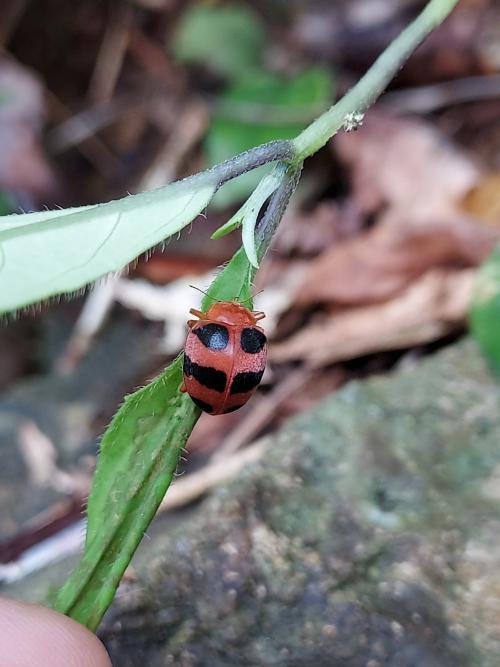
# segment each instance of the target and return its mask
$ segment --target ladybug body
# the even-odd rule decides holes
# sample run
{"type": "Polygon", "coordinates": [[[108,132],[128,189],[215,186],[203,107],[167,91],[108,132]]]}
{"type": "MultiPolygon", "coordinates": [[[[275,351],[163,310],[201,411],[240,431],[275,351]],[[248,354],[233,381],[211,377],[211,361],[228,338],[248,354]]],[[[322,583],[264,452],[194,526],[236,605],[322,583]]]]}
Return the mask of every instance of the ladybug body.
{"type": "Polygon", "coordinates": [[[191,309],[191,314],[196,315],[200,320],[188,320],[190,330],[186,341],[184,355],[184,382],[181,390],[187,392],[198,407],[210,414],[217,415],[234,411],[246,403],[259,384],[264,371],[267,351],[267,340],[262,328],[256,323],[266,315],[260,312],[253,312],[236,302],[216,302],[205,312],[191,309]]]}

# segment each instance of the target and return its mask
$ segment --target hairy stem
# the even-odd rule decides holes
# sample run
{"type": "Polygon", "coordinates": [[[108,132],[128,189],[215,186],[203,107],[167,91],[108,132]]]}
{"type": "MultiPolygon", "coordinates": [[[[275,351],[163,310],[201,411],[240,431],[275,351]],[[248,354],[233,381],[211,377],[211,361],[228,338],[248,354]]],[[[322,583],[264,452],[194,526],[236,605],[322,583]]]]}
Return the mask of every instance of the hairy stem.
{"type": "Polygon", "coordinates": [[[205,173],[218,175],[219,187],[228,181],[246,172],[273,161],[282,160],[287,162],[295,159],[295,149],[292,140],[276,140],[250,149],[212,168],[205,173]]]}

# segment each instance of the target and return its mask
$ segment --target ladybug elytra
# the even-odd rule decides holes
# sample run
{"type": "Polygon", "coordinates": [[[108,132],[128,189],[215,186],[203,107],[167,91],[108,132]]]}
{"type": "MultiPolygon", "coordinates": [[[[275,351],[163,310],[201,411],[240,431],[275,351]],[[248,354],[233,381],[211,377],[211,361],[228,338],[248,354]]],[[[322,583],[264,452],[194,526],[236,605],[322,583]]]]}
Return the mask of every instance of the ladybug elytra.
{"type": "Polygon", "coordinates": [[[233,412],[245,404],[258,386],[264,372],[267,350],[267,340],[262,328],[257,326],[257,322],[265,317],[264,312],[253,312],[236,301],[230,302],[216,302],[205,312],[193,309],[189,312],[200,319],[188,321],[189,330],[185,344],[183,373],[184,381],[180,391],[186,391],[196,405],[209,414],[215,415],[233,412]]]}

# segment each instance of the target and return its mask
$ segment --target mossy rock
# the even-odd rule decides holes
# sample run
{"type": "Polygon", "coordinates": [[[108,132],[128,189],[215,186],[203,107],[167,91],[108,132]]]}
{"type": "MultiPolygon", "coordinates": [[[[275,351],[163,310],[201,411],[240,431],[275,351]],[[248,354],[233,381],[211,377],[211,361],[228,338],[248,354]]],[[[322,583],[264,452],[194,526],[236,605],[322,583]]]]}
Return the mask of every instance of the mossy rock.
{"type": "Polygon", "coordinates": [[[497,667],[500,660],[500,392],[472,341],[466,341],[412,367],[387,376],[352,383],[269,438],[266,458],[217,491],[187,522],[155,538],[154,556],[138,566],[135,581],[124,584],[100,631],[116,665],[126,667],[178,665],[184,667],[274,666],[293,667],[497,667]]]}

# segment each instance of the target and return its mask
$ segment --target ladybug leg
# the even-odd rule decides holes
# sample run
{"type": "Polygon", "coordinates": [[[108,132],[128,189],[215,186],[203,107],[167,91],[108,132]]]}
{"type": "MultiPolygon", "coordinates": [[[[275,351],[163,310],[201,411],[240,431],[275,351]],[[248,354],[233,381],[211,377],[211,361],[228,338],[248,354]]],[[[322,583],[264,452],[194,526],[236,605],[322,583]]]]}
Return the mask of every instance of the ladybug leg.
{"type": "Polygon", "coordinates": [[[190,314],[194,315],[200,319],[203,319],[205,315],[206,314],[201,311],[193,308],[189,310],[190,314]]]}
{"type": "Polygon", "coordinates": [[[196,324],[198,323],[198,320],[188,320],[187,323],[188,327],[191,328],[196,324]]]}
{"type": "Polygon", "coordinates": [[[261,311],[256,311],[252,314],[254,315],[256,322],[265,318],[265,313],[261,311]]]}

